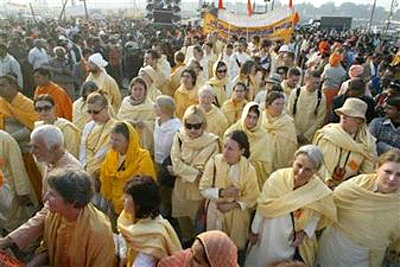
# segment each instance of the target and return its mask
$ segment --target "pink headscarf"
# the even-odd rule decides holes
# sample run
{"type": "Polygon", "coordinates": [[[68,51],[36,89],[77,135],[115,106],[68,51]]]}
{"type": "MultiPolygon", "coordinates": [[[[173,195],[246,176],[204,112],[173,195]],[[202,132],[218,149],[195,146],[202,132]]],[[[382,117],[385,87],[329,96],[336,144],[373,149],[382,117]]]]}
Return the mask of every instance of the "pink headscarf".
{"type": "Polygon", "coordinates": [[[360,77],[364,72],[364,70],[363,66],[359,65],[352,65],[349,70],[349,74],[350,78],[360,77]]]}
{"type": "Polygon", "coordinates": [[[201,242],[205,249],[205,252],[210,263],[212,267],[237,267],[237,248],[233,242],[224,232],[214,230],[205,232],[197,236],[197,239],[201,242]]]}

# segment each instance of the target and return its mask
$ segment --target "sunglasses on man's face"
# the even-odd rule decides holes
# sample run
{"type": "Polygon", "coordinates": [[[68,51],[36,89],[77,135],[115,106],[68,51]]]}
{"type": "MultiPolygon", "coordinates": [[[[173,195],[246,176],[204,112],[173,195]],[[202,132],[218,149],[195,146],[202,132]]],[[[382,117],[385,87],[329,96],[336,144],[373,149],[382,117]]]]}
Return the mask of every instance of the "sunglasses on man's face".
{"type": "Polygon", "coordinates": [[[227,69],[219,69],[221,70],[217,70],[217,73],[227,73],[227,69]]]}
{"type": "Polygon", "coordinates": [[[184,124],[186,129],[190,130],[193,129],[197,130],[201,128],[202,127],[202,123],[192,124],[184,122],[186,123],[184,124]]]}
{"type": "Polygon", "coordinates": [[[35,110],[38,112],[44,112],[42,111],[46,112],[50,111],[52,108],[52,106],[48,105],[43,106],[39,107],[40,106],[35,107],[35,110]]]}
{"type": "Polygon", "coordinates": [[[104,108],[101,109],[96,111],[94,110],[87,110],[88,114],[98,115],[104,108]]]}

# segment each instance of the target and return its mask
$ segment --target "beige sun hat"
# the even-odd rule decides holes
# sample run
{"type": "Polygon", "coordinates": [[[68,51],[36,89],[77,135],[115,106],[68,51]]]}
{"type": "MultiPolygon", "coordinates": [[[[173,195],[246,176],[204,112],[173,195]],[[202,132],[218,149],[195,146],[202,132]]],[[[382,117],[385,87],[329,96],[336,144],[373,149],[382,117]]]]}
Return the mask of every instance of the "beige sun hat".
{"type": "Polygon", "coordinates": [[[350,117],[355,117],[360,118],[366,121],[366,117],[365,116],[368,106],[363,100],[356,98],[352,97],[346,99],[345,102],[341,108],[335,109],[335,113],[340,116],[342,114],[343,114],[350,117]]]}

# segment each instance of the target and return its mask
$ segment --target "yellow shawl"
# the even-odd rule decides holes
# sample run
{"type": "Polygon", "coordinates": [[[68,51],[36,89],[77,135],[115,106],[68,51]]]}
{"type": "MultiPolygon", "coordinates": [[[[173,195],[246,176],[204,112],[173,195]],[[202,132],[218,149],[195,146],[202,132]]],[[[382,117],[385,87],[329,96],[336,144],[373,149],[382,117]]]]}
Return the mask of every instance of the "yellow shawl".
{"type": "Polygon", "coordinates": [[[153,151],[154,147],[153,135],[155,114],[154,113],[154,104],[147,96],[144,102],[133,106],[130,96],[128,96],[123,99],[119,112],[117,116],[119,120],[132,121],[141,121],[145,124],[143,128],[135,127],[135,131],[136,130],[140,137],[140,145],[145,148],[151,152],[153,151]]]}
{"type": "Polygon", "coordinates": [[[333,226],[339,229],[348,237],[356,243],[370,250],[369,254],[370,266],[375,267],[381,266],[385,251],[391,242],[400,240],[400,190],[390,194],[374,193],[373,189],[378,178],[377,174],[369,174],[367,175],[360,175],[349,180],[343,183],[336,188],[334,192],[334,196],[338,214],[338,222],[333,226]]]}
{"type": "Polygon", "coordinates": [[[82,97],[81,97],[73,103],[73,113],[72,122],[82,131],[86,123],[88,123],[91,119],[88,113],[87,112],[87,104],[83,99],[82,97]]]}
{"type": "MultiPolygon", "coordinates": [[[[336,221],[336,208],[333,199],[332,191],[323,183],[319,177],[313,176],[307,184],[293,191],[294,183],[293,168],[281,169],[273,173],[265,183],[261,194],[258,200],[257,212],[268,218],[272,218],[282,216],[301,209],[303,210],[301,217],[296,219],[295,226],[296,231],[304,229],[307,225],[313,213],[317,213],[325,217],[330,221],[336,221]]],[[[315,259],[315,252],[316,240],[311,240],[306,238],[303,243],[299,247],[300,253],[302,257],[306,262],[307,266],[312,266],[315,259]]]]}
{"type": "Polygon", "coordinates": [[[244,108],[247,103],[247,100],[244,100],[239,102],[233,99],[228,99],[223,105],[221,109],[223,112],[228,121],[229,125],[231,125],[238,121],[240,119],[242,112],[244,108]]]}
{"type": "Polygon", "coordinates": [[[46,249],[50,259],[50,266],[59,267],[81,267],[104,266],[113,266],[115,260],[114,255],[115,251],[114,246],[114,242],[110,224],[107,217],[101,212],[96,209],[92,204],[88,204],[80,213],[78,219],[74,222],[68,222],[65,218],[58,214],[48,213],[45,222],[42,249],[46,249]]]}
{"type": "Polygon", "coordinates": [[[180,85],[181,81],[181,75],[184,70],[185,70],[186,66],[184,63],[180,63],[173,68],[170,78],[169,86],[169,90],[170,94],[169,95],[173,96],[175,92],[180,85]]]}
{"type": "Polygon", "coordinates": [[[227,120],[224,115],[221,111],[220,109],[213,105],[210,111],[206,113],[207,127],[206,131],[210,133],[217,135],[221,140],[225,131],[228,127],[228,123],[227,120]]]}
{"type": "Polygon", "coordinates": [[[293,118],[283,112],[280,116],[276,117],[271,116],[264,111],[263,126],[267,132],[271,134],[273,138],[271,141],[274,142],[270,144],[275,152],[272,163],[273,171],[282,168],[289,167],[293,159],[294,154],[297,149],[298,144],[297,141],[297,137],[295,128],[293,118]]]}
{"type": "Polygon", "coordinates": [[[217,60],[213,66],[213,77],[206,82],[206,84],[211,85],[211,86],[214,90],[219,106],[221,107],[223,104],[228,98],[226,91],[226,86],[228,85],[229,81],[229,80],[226,74],[226,77],[222,79],[218,79],[217,77],[216,70],[218,64],[217,60]]]}
{"type": "Polygon", "coordinates": [[[105,124],[99,125],[95,124],[86,137],[82,136],[82,140],[86,149],[86,162],[85,169],[88,173],[92,175],[97,172],[100,168],[104,158],[99,156],[99,152],[103,156],[108,149],[110,140],[110,131],[113,125],[116,121],[110,118],[105,124]]]}
{"type": "Polygon", "coordinates": [[[272,135],[268,133],[262,126],[262,114],[260,110],[260,106],[255,102],[250,102],[246,104],[246,105],[242,113],[241,119],[233,125],[225,132],[224,137],[225,137],[230,133],[236,130],[241,130],[245,132],[249,140],[250,146],[250,161],[256,169],[259,185],[261,189],[265,181],[272,172],[272,161],[274,153],[273,148],[271,145],[273,141],[272,135]],[[245,120],[248,114],[251,107],[257,106],[260,113],[256,126],[253,129],[249,130],[246,125],[245,120]]]}
{"type": "Polygon", "coordinates": [[[127,256],[128,262],[127,266],[132,266],[135,256],[141,252],[152,256],[157,259],[161,259],[171,255],[176,252],[182,250],[181,244],[175,231],[167,220],[161,217],[160,215],[153,219],[149,218],[141,219],[134,223],[134,219],[132,215],[123,210],[117,221],[119,231],[126,241],[128,248],[127,256]]]}
{"type": "Polygon", "coordinates": [[[241,74],[240,74],[234,78],[232,82],[232,84],[236,84],[239,82],[241,82],[245,84],[248,90],[248,92],[246,98],[249,101],[253,101],[258,92],[259,89],[257,83],[254,78],[255,77],[249,76],[247,77],[241,74]]]}
{"type": "Polygon", "coordinates": [[[114,210],[117,214],[121,213],[123,206],[123,192],[125,184],[129,180],[135,175],[147,175],[156,179],[155,169],[150,155],[147,150],[140,148],[138,135],[130,123],[125,123],[129,130],[129,143],[124,164],[125,169],[119,170],[119,166],[118,161],[119,153],[111,149],[107,153],[106,157],[101,166],[100,174],[101,186],[101,194],[107,199],[111,201],[114,205],[114,210]]]}
{"type": "Polygon", "coordinates": [[[316,132],[313,141],[313,143],[319,146],[323,153],[324,160],[324,165],[322,169],[326,168],[328,172],[321,178],[330,178],[332,175],[341,155],[344,159],[347,155],[347,153],[340,153],[343,152],[351,151],[350,157],[346,166],[346,174],[362,172],[367,173],[372,172],[374,167],[373,163],[374,163],[376,156],[376,147],[375,138],[370,133],[365,124],[359,129],[355,140],[336,123],[331,123],[316,132]],[[361,163],[355,158],[357,156],[361,158],[361,163]]]}
{"type": "Polygon", "coordinates": [[[34,121],[38,120],[38,116],[34,108],[33,101],[25,96],[21,93],[17,93],[17,94],[14,98],[11,103],[7,102],[4,98],[0,97],[0,129],[5,129],[5,117],[9,117],[14,118],[30,130],[34,129],[34,121]]]}
{"type": "Polygon", "coordinates": [[[177,117],[181,119],[183,118],[184,113],[189,106],[196,104],[198,104],[198,87],[196,86],[191,89],[192,90],[187,90],[183,84],[181,84],[179,88],[175,91],[174,98],[176,102],[176,110],[175,112],[177,117]]]}

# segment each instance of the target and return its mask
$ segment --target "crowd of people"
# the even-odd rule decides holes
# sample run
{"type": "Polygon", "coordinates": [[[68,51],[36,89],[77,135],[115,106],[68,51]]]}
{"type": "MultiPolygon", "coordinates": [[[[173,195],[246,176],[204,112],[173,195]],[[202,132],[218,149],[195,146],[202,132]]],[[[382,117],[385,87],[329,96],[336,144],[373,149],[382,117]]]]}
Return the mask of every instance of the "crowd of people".
{"type": "Polygon", "coordinates": [[[215,32],[204,34],[201,28],[189,25],[170,28],[158,28],[127,19],[59,22],[55,20],[33,23],[10,19],[4,22],[0,40],[0,234],[0,249],[32,266],[67,266],[204,267],[259,267],[270,266],[371,267],[400,265],[400,51],[378,34],[356,31],[295,30],[290,40],[272,40],[265,37],[223,36],[215,32]]]}

